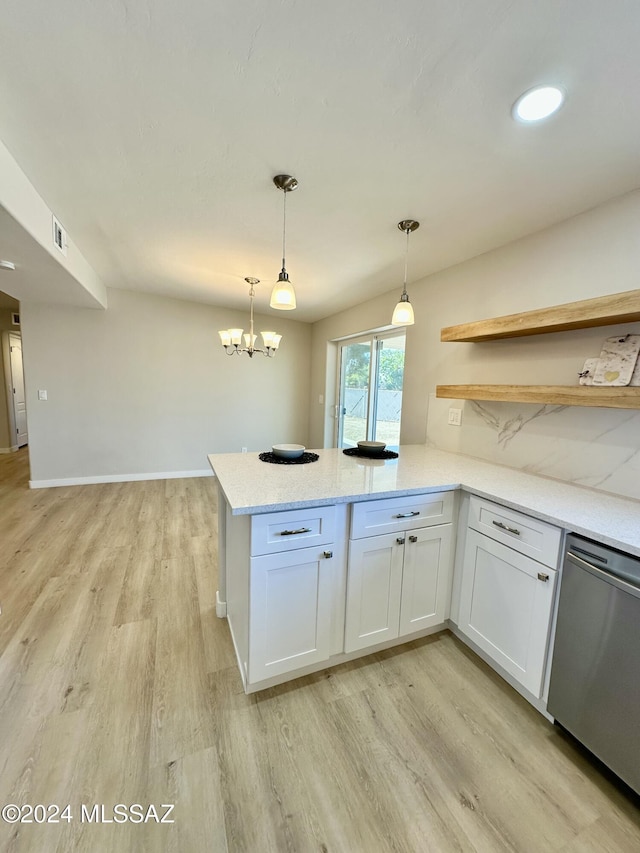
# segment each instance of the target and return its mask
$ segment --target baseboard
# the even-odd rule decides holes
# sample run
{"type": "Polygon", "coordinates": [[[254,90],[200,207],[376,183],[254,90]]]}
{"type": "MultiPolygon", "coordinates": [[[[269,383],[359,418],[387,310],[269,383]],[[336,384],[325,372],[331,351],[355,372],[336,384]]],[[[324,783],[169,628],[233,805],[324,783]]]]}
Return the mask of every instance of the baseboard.
{"type": "Polygon", "coordinates": [[[30,489],[96,484],[128,482],[151,480],[177,479],[213,476],[213,471],[209,469],[200,469],[202,470],[162,472],[139,474],[101,475],[85,477],[52,479],[48,480],[29,480],[30,489]]]}
{"type": "Polygon", "coordinates": [[[0,454],[6,454],[16,452],[20,449],[18,445],[17,445],[9,447],[1,448],[0,449],[0,454]]]}

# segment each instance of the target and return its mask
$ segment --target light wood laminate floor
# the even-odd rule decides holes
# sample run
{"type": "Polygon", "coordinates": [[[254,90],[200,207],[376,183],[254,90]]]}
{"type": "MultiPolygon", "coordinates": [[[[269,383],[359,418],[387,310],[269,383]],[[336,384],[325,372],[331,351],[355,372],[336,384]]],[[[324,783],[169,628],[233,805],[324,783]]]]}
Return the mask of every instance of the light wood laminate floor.
{"type": "Polygon", "coordinates": [[[215,618],[215,487],[211,478],[114,484],[29,491],[27,451],[0,457],[0,804],[69,804],[72,821],[46,825],[0,823],[0,851],[62,851],[180,853],[312,853],[447,853],[455,851],[545,851],[630,853],[640,850],[639,804],[593,767],[587,758],[448,632],[248,697],[243,693],[225,620],[215,618]],[[107,818],[115,804],[174,804],[173,824],[82,822],[82,808],[104,803],[107,818]]]}

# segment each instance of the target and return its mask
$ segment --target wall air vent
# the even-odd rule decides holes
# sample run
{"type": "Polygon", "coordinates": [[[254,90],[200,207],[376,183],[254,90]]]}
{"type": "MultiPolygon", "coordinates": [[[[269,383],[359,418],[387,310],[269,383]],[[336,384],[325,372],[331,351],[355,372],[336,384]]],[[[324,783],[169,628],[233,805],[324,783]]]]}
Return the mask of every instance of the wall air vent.
{"type": "Polygon", "coordinates": [[[11,317],[11,322],[13,326],[19,326],[20,324],[20,317],[19,313],[15,312],[12,312],[11,317]]]}
{"type": "Polygon", "coordinates": [[[65,230],[55,216],[52,217],[53,233],[53,242],[57,249],[66,257],[67,253],[67,235],[65,230]]]}

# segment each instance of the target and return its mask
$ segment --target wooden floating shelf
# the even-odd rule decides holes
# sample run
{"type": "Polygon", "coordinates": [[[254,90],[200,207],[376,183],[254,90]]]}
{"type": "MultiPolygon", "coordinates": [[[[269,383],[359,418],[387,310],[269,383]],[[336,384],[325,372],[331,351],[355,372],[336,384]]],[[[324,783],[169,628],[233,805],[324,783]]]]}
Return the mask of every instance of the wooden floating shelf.
{"type": "Polygon", "coordinates": [[[445,342],[477,342],[532,335],[640,321],[640,289],[599,297],[537,310],[446,327],[441,330],[441,340],[445,342]]]}
{"type": "Polygon", "coordinates": [[[436,397],[443,398],[552,404],[557,405],[599,407],[631,409],[640,409],[640,387],[620,386],[565,386],[531,385],[437,385],[436,390],[436,397]]]}

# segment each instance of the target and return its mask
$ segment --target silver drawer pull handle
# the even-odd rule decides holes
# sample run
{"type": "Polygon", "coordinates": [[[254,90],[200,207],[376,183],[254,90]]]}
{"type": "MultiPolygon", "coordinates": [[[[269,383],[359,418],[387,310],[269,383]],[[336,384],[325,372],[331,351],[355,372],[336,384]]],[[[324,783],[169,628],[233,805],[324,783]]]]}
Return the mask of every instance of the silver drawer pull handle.
{"type": "Polygon", "coordinates": [[[398,519],[418,516],[421,513],[418,511],[412,511],[407,513],[397,514],[392,517],[398,519]]]}
{"type": "Polygon", "coordinates": [[[325,551],[323,552],[323,556],[325,559],[329,559],[333,557],[333,552],[331,551],[325,551]]]}
{"type": "Polygon", "coordinates": [[[492,523],[499,528],[514,534],[519,535],[522,533],[518,529],[510,527],[501,522],[493,520],[492,523]]]}
{"type": "Polygon", "coordinates": [[[549,575],[544,573],[538,573],[537,577],[540,581],[547,582],[549,579],[549,575]]]}
{"type": "Polygon", "coordinates": [[[303,528],[305,527],[295,530],[286,530],[280,531],[279,535],[284,536],[294,535],[306,533],[311,532],[310,528],[303,528]]]}
{"type": "Polygon", "coordinates": [[[410,543],[417,543],[418,539],[418,537],[414,535],[410,535],[409,538],[410,543]]]}
{"type": "Polygon", "coordinates": [[[396,539],[396,543],[399,545],[401,545],[405,544],[405,538],[403,537],[397,537],[396,539]]]}

